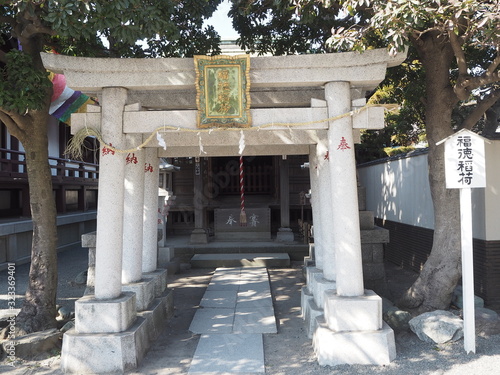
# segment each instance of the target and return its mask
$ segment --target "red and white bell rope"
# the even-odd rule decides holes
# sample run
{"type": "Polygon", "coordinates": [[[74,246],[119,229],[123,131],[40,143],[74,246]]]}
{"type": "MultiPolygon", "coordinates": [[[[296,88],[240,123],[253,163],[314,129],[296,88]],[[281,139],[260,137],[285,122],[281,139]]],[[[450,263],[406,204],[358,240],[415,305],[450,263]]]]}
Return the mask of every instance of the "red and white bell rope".
{"type": "Polygon", "coordinates": [[[244,187],[244,173],[243,156],[240,156],[239,174],[240,180],[240,226],[245,226],[247,225],[247,221],[245,209],[244,187]]]}

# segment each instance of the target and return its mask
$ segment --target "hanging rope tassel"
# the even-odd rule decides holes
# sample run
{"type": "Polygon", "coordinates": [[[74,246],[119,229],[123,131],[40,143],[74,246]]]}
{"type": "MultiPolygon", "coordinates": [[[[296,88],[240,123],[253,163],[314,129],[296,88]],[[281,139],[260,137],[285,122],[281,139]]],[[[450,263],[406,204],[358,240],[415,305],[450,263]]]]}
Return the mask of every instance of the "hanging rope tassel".
{"type": "Polygon", "coordinates": [[[241,207],[240,214],[240,226],[246,226],[247,224],[247,219],[245,209],[244,188],[244,171],[243,160],[243,156],[240,156],[240,166],[239,170],[240,182],[240,209],[241,207]]]}

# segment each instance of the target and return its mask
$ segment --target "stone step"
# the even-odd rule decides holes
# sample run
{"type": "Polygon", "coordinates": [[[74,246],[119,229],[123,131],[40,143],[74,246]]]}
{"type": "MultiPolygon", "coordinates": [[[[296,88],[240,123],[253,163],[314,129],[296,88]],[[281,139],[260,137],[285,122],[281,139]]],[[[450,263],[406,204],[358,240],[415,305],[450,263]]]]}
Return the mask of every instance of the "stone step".
{"type": "Polygon", "coordinates": [[[291,260],[298,261],[302,261],[304,256],[309,255],[309,244],[300,243],[288,244],[280,243],[276,241],[258,242],[260,241],[233,242],[231,241],[215,241],[204,245],[194,244],[181,244],[183,243],[169,245],[174,249],[174,256],[185,259],[196,254],[229,253],[240,253],[244,254],[249,253],[283,253],[288,254],[291,260]]]}
{"type": "Polygon", "coordinates": [[[286,253],[225,253],[223,254],[195,254],[191,259],[191,265],[195,268],[206,268],[229,267],[288,267],[290,264],[290,256],[286,253]]]}
{"type": "Polygon", "coordinates": [[[200,339],[188,373],[190,375],[225,374],[236,374],[240,375],[259,374],[265,374],[264,358],[263,339],[261,334],[203,334],[200,339]]]}

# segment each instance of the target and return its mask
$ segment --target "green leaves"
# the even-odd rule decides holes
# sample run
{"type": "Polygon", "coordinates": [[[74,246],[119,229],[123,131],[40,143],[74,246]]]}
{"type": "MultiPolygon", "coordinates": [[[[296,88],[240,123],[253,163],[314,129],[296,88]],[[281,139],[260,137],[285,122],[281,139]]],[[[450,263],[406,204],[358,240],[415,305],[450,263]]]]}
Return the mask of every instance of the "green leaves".
{"type": "Polygon", "coordinates": [[[7,53],[7,64],[0,72],[3,79],[0,80],[0,107],[7,111],[17,112],[24,115],[28,110],[36,110],[44,108],[47,102],[48,94],[50,93],[51,83],[48,77],[48,73],[39,71],[33,68],[33,63],[31,57],[27,54],[21,51],[14,50],[7,53]]]}

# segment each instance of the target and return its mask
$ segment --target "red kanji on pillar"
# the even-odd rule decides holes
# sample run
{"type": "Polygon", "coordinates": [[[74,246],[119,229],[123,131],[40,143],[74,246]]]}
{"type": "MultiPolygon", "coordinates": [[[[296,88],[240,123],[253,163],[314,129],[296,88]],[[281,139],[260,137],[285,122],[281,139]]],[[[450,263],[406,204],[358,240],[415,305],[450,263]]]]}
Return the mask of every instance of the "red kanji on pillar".
{"type": "MultiPolygon", "coordinates": [[[[103,156],[106,155],[110,154],[114,155],[115,153],[115,151],[105,146],[104,146],[102,150],[102,154],[103,156]]],[[[112,147],[112,143],[110,143],[109,146],[112,147]]]]}
{"type": "Polygon", "coordinates": [[[337,150],[341,149],[339,150],[344,150],[352,148],[348,145],[348,144],[344,137],[343,138],[342,136],[341,141],[337,149],[337,150]]]}
{"type": "Polygon", "coordinates": [[[137,164],[138,162],[138,160],[134,153],[128,153],[126,159],[126,164],[131,164],[129,163],[137,164]]]}
{"type": "Polygon", "coordinates": [[[150,163],[146,163],[148,164],[145,164],[145,172],[151,172],[152,174],[153,170],[153,166],[150,163]]]}

